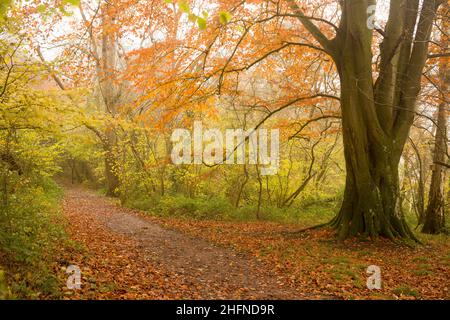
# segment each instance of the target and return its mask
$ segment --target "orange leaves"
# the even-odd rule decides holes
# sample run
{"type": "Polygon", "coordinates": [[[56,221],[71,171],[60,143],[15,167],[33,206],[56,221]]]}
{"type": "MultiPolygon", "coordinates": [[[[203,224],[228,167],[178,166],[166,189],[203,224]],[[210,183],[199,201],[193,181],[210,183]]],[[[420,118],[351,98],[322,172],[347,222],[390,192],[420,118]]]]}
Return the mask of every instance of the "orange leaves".
{"type": "Polygon", "coordinates": [[[447,299],[449,294],[448,283],[449,266],[445,254],[449,249],[448,244],[439,241],[427,247],[413,249],[393,244],[386,240],[380,240],[376,243],[372,243],[353,240],[340,244],[335,241],[333,233],[328,230],[309,231],[298,235],[288,235],[300,227],[264,222],[237,223],[204,221],[192,221],[157,218],[166,225],[198,237],[251,254],[260,259],[274,270],[282,273],[286,282],[302,289],[310,299],[323,299],[327,297],[342,299],[447,299]],[[382,274],[382,290],[369,290],[366,286],[367,275],[366,270],[368,266],[374,264],[380,266],[382,274]]]}
{"type": "MultiPolygon", "coordinates": [[[[90,196],[86,196],[81,189],[76,191],[69,191],[69,196],[65,203],[64,208],[66,216],[69,220],[72,239],[76,240],[85,246],[87,251],[74,253],[67,252],[65,259],[80,267],[82,274],[82,287],[80,291],[64,290],[65,298],[86,299],[164,299],[178,297],[178,287],[181,281],[175,276],[160,270],[155,270],[148,260],[143,259],[137,244],[130,239],[113,233],[102,225],[98,218],[106,217],[114,207],[111,203],[107,203],[102,200],[98,203],[90,196]],[[78,193],[79,197],[72,193],[78,193]]],[[[61,277],[67,276],[62,273],[61,277]]]]}
{"type": "MultiPolygon", "coordinates": [[[[413,249],[381,239],[375,243],[353,240],[337,243],[332,232],[326,229],[296,233],[299,226],[265,222],[244,222],[202,221],[187,219],[153,217],[145,216],[138,212],[122,208],[92,192],[81,189],[67,189],[64,208],[72,238],[84,245],[85,251],[66,251],[63,261],[80,266],[82,273],[82,291],[64,290],[65,298],[126,299],[150,299],[291,298],[322,299],[326,298],[343,299],[448,299],[448,277],[449,271],[448,256],[449,244],[441,240],[413,249]],[[381,267],[382,290],[370,290],[366,288],[367,268],[370,264],[381,267]]],[[[61,278],[67,276],[61,271],[61,278]]]]}
{"type": "Polygon", "coordinates": [[[226,249],[213,246],[208,243],[162,227],[150,219],[142,218],[137,213],[116,206],[111,202],[91,192],[80,189],[67,189],[64,210],[70,224],[70,232],[73,239],[79,241],[87,248],[84,252],[66,252],[65,260],[80,267],[82,274],[81,291],[65,290],[65,298],[116,299],[231,299],[248,298],[246,299],[277,298],[298,298],[295,288],[287,287],[280,277],[274,278],[270,269],[266,269],[255,260],[226,249]]]}

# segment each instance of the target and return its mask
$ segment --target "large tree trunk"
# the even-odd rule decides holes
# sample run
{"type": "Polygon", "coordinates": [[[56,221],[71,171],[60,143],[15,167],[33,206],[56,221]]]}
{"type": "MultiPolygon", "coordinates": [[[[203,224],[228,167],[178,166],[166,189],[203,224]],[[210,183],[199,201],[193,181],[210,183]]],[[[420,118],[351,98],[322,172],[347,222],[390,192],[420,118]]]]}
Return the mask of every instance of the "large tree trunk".
{"type": "MultiPolygon", "coordinates": [[[[446,161],[448,147],[447,142],[447,129],[448,121],[446,108],[448,105],[447,101],[448,97],[448,91],[450,80],[450,71],[448,58],[442,58],[440,65],[440,78],[442,99],[443,101],[439,107],[436,128],[433,161],[434,162],[427,209],[425,213],[424,224],[421,232],[432,234],[444,232],[445,228],[444,184],[445,174],[445,169],[442,164],[448,162],[446,161]]],[[[442,35],[445,40],[442,41],[442,48],[448,48],[448,36],[442,35]]],[[[448,31],[449,21],[442,21],[442,30],[448,31]]],[[[449,7],[448,3],[443,8],[443,12],[448,11],[449,7]]]]}
{"type": "MultiPolygon", "coordinates": [[[[414,117],[416,100],[421,88],[421,78],[427,57],[428,47],[432,27],[439,1],[431,0],[424,0],[417,25],[416,24],[419,8],[419,0],[403,1],[391,1],[389,18],[384,33],[384,40],[380,47],[380,61],[378,66],[378,77],[373,73],[372,32],[367,26],[367,7],[375,2],[371,0],[353,0],[341,2],[343,12],[338,32],[335,39],[330,42],[319,36],[317,38],[334,59],[340,76],[343,137],[347,176],[344,197],[340,211],[331,224],[336,229],[340,239],[359,235],[374,238],[381,235],[388,238],[416,239],[403,217],[401,205],[398,170],[400,160],[414,117]]],[[[317,33],[311,26],[312,31],[317,33]]]]}
{"type": "MultiPolygon", "coordinates": [[[[389,161],[385,164],[380,165],[370,156],[362,163],[355,159],[348,159],[354,157],[346,152],[347,174],[346,184],[343,202],[340,211],[331,224],[338,232],[338,237],[341,239],[357,235],[368,236],[374,238],[380,235],[391,239],[398,238],[415,238],[404,220],[401,205],[400,192],[398,182],[398,165],[397,161],[389,161]]],[[[347,141],[345,144],[347,149],[352,148],[353,142],[347,141]]],[[[363,153],[367,151],[359,150],[363,153]]]]}
{"type": "Polygon", "coordinates": [[[370,54],[357,50],[358,44],[352,39],[347,39],[348,45],[354,50],[344,50],[341,63],[338,67],[341,79],[341,106],[343,122],[343,137],[347,175],[343,202],[340,211],[331,224],[337,230],[340,240],[357,235],[373,237],[384,236],[392,239],[397,238],[414,238],[402,215],[398,173],[399,157],[398,152],[394,152],[394,143],[392,139],[382,133],[376,133],[381,129],[374,125],[377,116],[373,111],[374,95],[371,72],[370,54]]]}

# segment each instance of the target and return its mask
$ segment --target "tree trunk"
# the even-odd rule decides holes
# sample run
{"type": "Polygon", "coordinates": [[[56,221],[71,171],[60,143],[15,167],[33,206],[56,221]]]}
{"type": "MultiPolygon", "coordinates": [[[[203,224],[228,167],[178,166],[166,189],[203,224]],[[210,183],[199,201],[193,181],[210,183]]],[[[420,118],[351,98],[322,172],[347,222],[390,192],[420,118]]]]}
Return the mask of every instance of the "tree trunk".
{"type": "Polygon", "coordinates": [[[304,13],[295,0],[286,0],[289,6],[299,21],[321,47],[335,62],[340,78],[342,125],[347,176],[343,203],[339,213],[330,223],[337,229],[340,240],[354,235],[385,236],[392,239],[397,237],[409,239],[415,239],[402,214],[398,173],[399,162],[415,116],[417,98],[421,88],[421,81],[428,54],[428,48],[437,10],[445,0],[393,0],[389,2],[389,16],[384,29],[376,28],[383,38],[379,46],[373,40],[373,30],[375,26],[370,25],[369,7],[376,5],[377,0],[358,0],[338,1],[341,13],[335,36],[331,39],[320,28],[318,22],[304,13]],[[373,51],[379,56],[373,60],[373,51]]]}
{"type": "Polygon", "coordinates": [[[373,237],[382,236],[392,239],[397,238],[415,238],[404,220],[401,204],[398,173],[399,157],[393,150],[393,141],[389,139],[375,139],[370,132],[370,113],[366,113],[365,108],[374,100],[369,97],[373,94],[369,85],[355,82],[355,75],[351,67],[353,60],[357,66],[359,58],[350,57],[341,69],[341,107],[343,115],[343,137],[347,175],[343,202],[339,213],[331,223],[332,227],[337,229],[339,239],[360,235],[373,237]]]}
{"type": "Polygon", "coordinates": [[[434,163],[429,193],[428,205],[425,214],[424,224],[422,230],[423,233],[436,234],[443,232],[445,227],[444,192],[444,184],[445,170],[443,166],[437,163],[444,163],[445,161],[447,145],[446,140],[446,135],[447,117],[444,102],[439,108],[435,142],[435,146],[433,159],[434,163]]]}
{"type": "MultiPolygon", "coordinates": [[[[429,196],[427,209],[425,213],[424,224],[422,229],[422,233],[437,234],[445,231],[445,227],[444,187],[445,169],[441,163],[445,163],[448,146],[447,145],[447,127],[448,123],[446,107],[447,105],[445,101],[440,104],[438,112],[438,117],[436,127],[435,142],[433,160],[434,164],[429,192],[429,196]]],[[[441,75],[442,83],[441,90],[444,96],[443,99],[447,99],[448,93],[448,85],[450,78],[450,72],[448,66],[448,62],[441,63],[441,75]]]]}
{"type": "Polygon", "coordinates": [[[392,163],[383,166],[377,165],[369,159],[368,167],[362,168],[353,165],[353,161],[347,161],[347,177],[343,203],[338,214],[330,224],[337,229],[339,240],[358,235],[367,236],[374,238],[380,235],[391,239],[398,238],[414,238],[414,237],[404,219],[401,207],[401,203],[400,192],[398,182],[398,164],[392,163]]]}
{"type": "MultiPolygon", "coordinates": [[[[416,157],[418,166],[417,171],[418,169],[418,174],[416,175],[417,183],[418,183],[417,190],[417,201],[415,201],[415,209],[417,213],[418,221],[418,225],[422,225],[425,217],[425,186],[424,175],[423,164],[420,152],[416,145],[411,138],[410,141],[416,157]]],[[[414,193],[414,189],[412,192],[414,193]]]]}
{"type": "MultiPolygon", "coordinates": [[[[116,64],[117,44],[115,32],[111,31],[115,21],[115,15],[114,8],[107,2],[102,9],[102,62],[100,78],[100,87],[102,96],[106,110],[112,117],[116,117],[117,113],[117,106],[119,93],[117,86],[114,82],[116,64]]],[[[105,134],[107,143],[104,147],[106,152],[105,157],[105,173],[107,184],[107,195],[116,197],[118,194],[117,189],[120,183],[119,177],[117,171],[117,164],[118,158],[116,152],[117,142],[118,138],[113,123],[111,127],[107,128],[105,134]]]]}
{"type": "Polygon", "coordinates": [[[419,0],[407,1],[391,1],[389,16],[380,50],[380,59],[377,65],[378,77],[373,73],[373,32],[367,25],[367,7],[376,3],[374,0],[341,1],[342,16],[335,39],[329,40],[312,25],[300,19],[334,60],[340,77],[341,91],[341,104],[344,150],[347,174],[344,197],[340,212],[330,223],[337,231],[339,239],[360,235],[375,238],[380,235],[389,238],[416,239],[406,222],[402,213],[399,184],[398,169],[400,159],[414,119],[417,98],[421,88],[421,80],[428,53],[428,45],[434,20],[440,1],[432,0],[425,0],[419,11],[419,0]]]}
{"type": "Polygon", "coordinates": [[[117,173],[117,164],[116,159],[117,157],[114,151],[111,147],[107,147],[105,151],[106,151],[105,158],[105,174],[107,182],[107,189],[106,196],[117,197],[118,195],[118,188],[120,184],[119,177],[117,173]]]}

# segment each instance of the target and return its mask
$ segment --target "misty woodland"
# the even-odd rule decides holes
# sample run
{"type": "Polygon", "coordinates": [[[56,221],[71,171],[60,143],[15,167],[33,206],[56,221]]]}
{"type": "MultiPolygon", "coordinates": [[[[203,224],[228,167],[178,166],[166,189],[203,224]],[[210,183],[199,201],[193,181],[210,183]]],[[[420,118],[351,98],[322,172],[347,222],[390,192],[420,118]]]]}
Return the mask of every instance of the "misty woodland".
{"type": "Polygon", "coordinates": [[[450,0],[13,0],[0,0],[0,299],[450,299],[450,182],[449,175],[450,0]]]}

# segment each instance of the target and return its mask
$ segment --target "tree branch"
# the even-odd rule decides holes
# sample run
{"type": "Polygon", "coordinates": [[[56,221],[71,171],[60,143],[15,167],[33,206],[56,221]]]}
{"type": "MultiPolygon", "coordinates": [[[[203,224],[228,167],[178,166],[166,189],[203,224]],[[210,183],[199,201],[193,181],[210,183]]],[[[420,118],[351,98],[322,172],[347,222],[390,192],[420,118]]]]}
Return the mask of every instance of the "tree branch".
{"type": "Polygon", "coordinates": [[[305,16],[300,8],[294,0],[287,0],[290,7],[295,13],[297,18],[310,33],[320,44],[327,53],[332,56],[335,55],[335,51],[334,46],[332,41],[326,37],[318,27],[311,21],[311,17],[305,16]]]}

